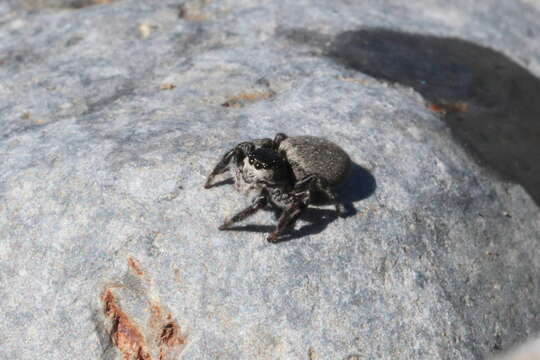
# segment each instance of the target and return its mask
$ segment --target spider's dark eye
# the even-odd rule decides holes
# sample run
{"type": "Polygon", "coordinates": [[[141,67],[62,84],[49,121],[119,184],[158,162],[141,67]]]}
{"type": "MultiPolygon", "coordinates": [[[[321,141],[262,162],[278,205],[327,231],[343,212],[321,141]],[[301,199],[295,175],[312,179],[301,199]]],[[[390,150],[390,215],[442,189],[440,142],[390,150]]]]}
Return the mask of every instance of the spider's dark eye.
{"type": "Polygon", "coordinates": [[[254,161],[253,158],[250,157],[249,159],[249,163],[252,165],[254,161]]]}
{"type": "Polygon", "coordinates": [[[256,164],[255,162],[255,167],[256,169],[260,169],[261,168],[261,164],[257,162],[256,164]]]}

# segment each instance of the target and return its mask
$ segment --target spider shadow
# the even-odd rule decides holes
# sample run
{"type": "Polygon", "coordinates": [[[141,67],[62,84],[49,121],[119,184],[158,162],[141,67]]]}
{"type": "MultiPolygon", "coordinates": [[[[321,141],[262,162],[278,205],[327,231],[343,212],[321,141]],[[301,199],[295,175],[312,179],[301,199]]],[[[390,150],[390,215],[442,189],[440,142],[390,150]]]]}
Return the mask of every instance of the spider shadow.
{"type": "MultiPolygon", "coordinates": [[[[338,216],[334,210],[309,207],[301,215],[298,220],[307,223],[298,229],[288,229],[285,233],[281,235],[278,242],[284,242],[310,235],[317,234],[321,232],[332,222],[336,220],[338,216]]],[[[247,224],[249,225],[231,227],[226,230],[229,231],[240,231],[260,233],[265,233],[269,234],[275,230],[276,225],[265,225],[247,224]]],[[[268,211],[272,211],[276,214],[280,214],[282,212],[275,209],[268,209],[268,211]]]]}
{"type": "MultiPolygon", "coordinates": [[[[377,186],[374,176],[367,170],[356,163],[352,163],[350,174],[346,181],[337,189],[339,197],[343,204],[345,211],[340,217],[346,218],[356,215],[357,211],[354,204],[371,196],[375,191],[377,186]]],[[[284,234],[280,236],[279,242],[283,242],[321,233],[331,223],[340,218],[334,209],[327,209],[310,206],[301,214],[298,220],[306,224],[297,229],[288,229],[284,234]]],[[[275,230],[275,225],[264,225],[248,224],[246,225],[230,227],[227,231],[243,231],[261,233],[269,233],[275,230]]],[[[274,213],[274,217],[277,221],[282,212],[281,209],[271,208],[267,208],[266,211],[270,211],[274,213]]],[[[316,199],[314,206],[322,206],[331,205],[329,202],[322,199],[316,199]]]]}
{"type": "Polygon", "coordinates": [[[339,197],[344,205],[346,212],[342,217],[348,217],[356,215],[357,213],[354,203],[364,200],[371,196],[376,190],[377,184],[375,179],[371,172],[356,163],[352,162],[351,167],[350,174],[346,181],[338,188],[339,197]]]}
{"type": "Polygon", "coordinates": [[[212,184],[211,187],[216,187],[224,185],[233,185],[234,183],[234,181],[232,177],[230,177],[219,181],[212,184]]]}

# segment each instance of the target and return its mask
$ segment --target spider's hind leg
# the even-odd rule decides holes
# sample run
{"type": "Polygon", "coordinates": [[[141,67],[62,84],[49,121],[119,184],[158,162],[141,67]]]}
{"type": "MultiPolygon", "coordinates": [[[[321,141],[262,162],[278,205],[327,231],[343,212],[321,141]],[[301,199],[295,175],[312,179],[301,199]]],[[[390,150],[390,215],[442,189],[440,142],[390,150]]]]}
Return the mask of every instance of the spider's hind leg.
{"type": "Polygon", "coordinates": [[[336,211],[339,216],[343,216],[345,212],[344,211],[343,205],[333,187],[329,185],[327,181],[319,176],[314,174],[306,176],[295,184],[294,192],[301,192],[307,190],[314,192],[319,192],[323,194],[335,207],[336,211]]]}
{"type": "Polygon", "coordinates": [[[294,203],[288,208],[284,210],[279,219],[278,224],[275,230],[267,237],[267,241],[273,243],[277,243],[279,237],[285,230],[294,225],[294,224],[301,214],[308,206],[302,202],[299,201],[294,203]]]}
{"type": "Polygon", "coordinates": [[[246,208],[236,214],[229,219],[224,222],[219,228],[219,230],[225,230],[233,224],[242,220],[243,220],[252,215],[267,205],[267,201],[266,194],[263,192],[253,200],[252,204],[246,208]]]}

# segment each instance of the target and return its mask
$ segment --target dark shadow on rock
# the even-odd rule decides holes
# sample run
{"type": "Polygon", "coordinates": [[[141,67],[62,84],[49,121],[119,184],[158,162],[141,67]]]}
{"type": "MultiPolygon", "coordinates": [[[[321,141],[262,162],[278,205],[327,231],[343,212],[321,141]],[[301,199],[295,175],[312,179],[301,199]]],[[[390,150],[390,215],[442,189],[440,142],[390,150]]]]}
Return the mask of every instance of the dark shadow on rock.
{"type": "Polygon", "coordinates": [[[335,210],[322,209],[318,208],[308,208],[299,218],[303,221],[308,223],[298,228],[289,230],[280,237],[278,242],[283,242],[288,241],[306,236],[313,235],[320,233],[332,222],[336,220],[338,216],[335,210]]]}
{"type": "Polygon", "coordinates": [[[247,232],[264,233],[268,233],[272,232],[275,228],[275,225],[265,225],[250,224],[246,225],[232,226],[226,229],[225,231],[236,231],[247,232]]]}
{"type": "Polygon", "coordinates": [[[344,217],[355,215],[357,212],[353,204],[354,203],[365,199],[372,195],[375,191],[377,186],[376,181],[372,174],[367,170],[355,163],[352,163],[351,169],[351,173],[347,180],[339,187],[339,195],[344,205],[346,212],[344,217]]]}
{"type": "Polygon", "coordinates": [[[340,33],[327,49],[327,55],[354,69],[379,79],[412,87],[427,100],[429,108],[440,113],[451,129],[458,142],[467,148],[481,164],[486,165],[507,180],[521,184],[536,202],[540,205],[540,80],[523,67],[499,52],[464,40],[407,33],[377,28],[340,33]]]}
{"type": "MultiPolygon", "coordinates": [[[[278,242],[283,242],[322,232],[330,223],[338,218],[336,211],[332,210],[310,207],[300,216],[299,220],[303,221],[308,223],[299,228],[291,229],[284,232],[280,237],[278,242]]],[[[261,225],[251,224],[240,226],[236,226],[228,228],[227,231],[241,231],[261,233],[269,234],[274,231],[277,224],[277,220],[274,225],[261,225]]]]}
{"type": "Polygon", "coordinates": [[[234,183],[234,181],[232,177],[230,177],[223,180],[221,180],[212,184],[211,187],[216,187],[224,185],[233,185],[234,183]]]}

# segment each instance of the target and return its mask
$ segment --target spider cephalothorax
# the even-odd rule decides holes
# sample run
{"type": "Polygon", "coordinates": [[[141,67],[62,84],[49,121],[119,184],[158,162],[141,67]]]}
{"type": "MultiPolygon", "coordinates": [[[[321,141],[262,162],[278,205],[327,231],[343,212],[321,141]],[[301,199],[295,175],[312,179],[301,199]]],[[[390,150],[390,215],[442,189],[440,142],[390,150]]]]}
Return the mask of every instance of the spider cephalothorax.
{"type": "Polygon", "coordinates": [[[287,166],[286,162],[277,151],[269,147],[257,147],[252,143],[241,143],[233,149],[226,153],[222,160],[216,167],[213,172],[209,177],[205,186],[206,188],[210,187],[211,180],[215,175],[228,170],[232,173],[235,187],[242,193],[248,193],[253,190],[260,191],[262,187],[270,185],[290,187],[290,171],[287,166]]]}
{"type": "Polygon", "coordinates": [[[266,239],[271,242],[276,242],[280,234],[288,227],[292,226],[305,208],[312,202],[316,194],[322,195],[328,200],[335,204],[337,213],[341,213],[341,205],[337,198],[334,187],[340,184],[348,174],[350,166],[350,160],[347,154],[337,145],[323,138],[309,136],[289,137],[280,133],[273,139],[261,139],[250,142],[243,142],[227,152],[215,167],[205,183],[205,188],[210,188],[214,177],[229,170],[232,174],[236,188],[243,193],[255,191],[256,195],[251,205],[224,222],[219,229],[224,230],[234,223],[243,220],[265,206],[270,205],[283,209],[276,228],[266,239]]]}
{"type": "Polygon", "coordinates": [[[249,152],[243,161],[242,170],[244,177],[250,180],[250,182],[255,182],[260,181],[273,183],[274,182],[285,181],[285,164],[285,160],[281,157],[277,151],[269,148],[263,148],[261,147],[249,152]]]}
{"type": "Polygon", "coordinates": [[[275,169],[283,166],[284,161],[281,157],[278,152],[272,149],[262,147],[258,148],[247,154],[247,158],[250,165],[253,165],[257,169],[275,169]]]}

